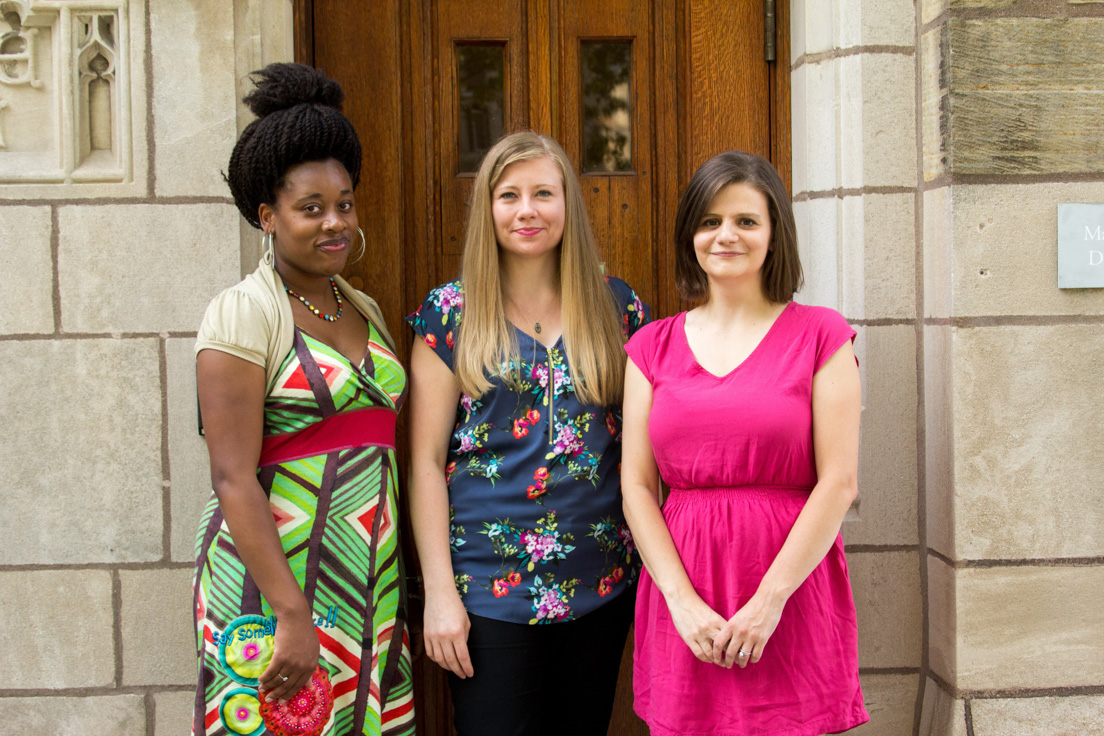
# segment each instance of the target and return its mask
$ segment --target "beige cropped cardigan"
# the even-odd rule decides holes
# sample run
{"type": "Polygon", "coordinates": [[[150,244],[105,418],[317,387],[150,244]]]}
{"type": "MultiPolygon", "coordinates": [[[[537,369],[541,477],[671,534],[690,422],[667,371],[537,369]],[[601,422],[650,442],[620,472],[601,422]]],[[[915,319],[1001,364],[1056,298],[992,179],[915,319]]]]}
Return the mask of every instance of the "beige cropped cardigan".
{"type": "MultiPolygon", "coordinates": [[[[256,270],[240,282],[217,295],[208,306],[197,336],[195,354],[207,348],[222,351],[263,367],[266,372],[266,395],[271,389],[281,365],[293,346],[294,324],[290,303],[279,275],[271,266],[262,261],[256,270]]],[[[339,276],[335,276],[335,281],[344,299],[358,310],[382,335],[393,351],[394,345],[377,304],[373,299],[353,288],[339,276]]]]}

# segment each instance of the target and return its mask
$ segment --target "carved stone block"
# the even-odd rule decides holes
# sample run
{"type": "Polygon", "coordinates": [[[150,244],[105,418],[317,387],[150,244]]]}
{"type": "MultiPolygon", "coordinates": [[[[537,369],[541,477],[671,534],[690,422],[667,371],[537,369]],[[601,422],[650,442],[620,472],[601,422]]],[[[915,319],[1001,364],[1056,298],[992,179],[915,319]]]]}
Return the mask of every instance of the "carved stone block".
{"type": "Polygon", "coordinates": [[[863,391],[859,475],[859,498],[855,505],[856,517],[844,524],[843,535],[847,544],[913,544],[917,543],[916,368],[916,341],[913,327],[908,325],[860,326],[855,348],[859,357],[863,391]]]}
{"type": "Polygon", "coordinates": [[[863,673],[860,677],[866,707],[870,716],[869,722],[849,732],[850,736],[913,736],[913,713],[919,681],[919,676],[911,674],[883,674],[863,673]]]}
{"type": "MultiPolygon", "coordinates": [[[[944,678],[949,684],[965,689],[1086,687],[1098,684],[1104,676],[1104,630],[1100,625],[1100,602],[1104,596],[1104,567],[1029,567],[955,569],[956,673],[953,679],[944,678]],[[1028,656],[1033,651],[1045,652],[1045,656],[1028,656]]],[[[1071,726],[1069,731],[1026,730],[1019,733],[1052,733],[1083,734],[1101,733],[1078,713],[1077,701],[1070,699],[1066,707],[1052,707],[1053,722],[1071,726]]],[[[1016,733],[1002,728],[975,730],[976,736],[1003,736],[1016,733]]],[[[1037,724],[1041,713],[1032,716],[1037,724]]]]}
{"type": "Polygon", "coordinates": [[[122,0],[6,0],[0,3],[0,184],[20,184],[21,196],[48,196],[43,191],[25,187],[43,184],[131,183],[136,180],[134,142],[144,136],[144,111],[132,111],[132,104],[144,104],[144,82],[132,77],[132,39],[140,36],[132,26],[132,18],[144,16],[143,3],[122,0]]]}
{"type": "Polygon", "coordinates": [[[964,700],[956,700],[930,678],[926,682],[919,729],[920,736],[967,736],[964,700]]]}
{"type": "Polygon", "coordinates": [[[972,702],[972,719],[975,736],[1028,736],[1032,734],[1084,734],[1101,733],[1104,728],[1104,695],[1081,695],[1057,697],[1032,697],[1017,699],[977,699],[972,702]]]}
{"type": "Polygon", "coordinates": [[[956,174],[1017,174],[1096,173],[1104,171],[1104,129],[1100,125],[1104,109],[1104,18],[1002,18],[977,20],[953,19],[925,35],[923,42],[923,111],[925,179],[932,180],[945,171],[956,174]]]}
{"type": "MultiPolygon", "coordinates": [[[[2,571],[0,575],[4,595],[0,601],[0,640],[8,669],[3,687],[13,689],[103,688],[114,685],[112,591],[111,573],[105,570],[68,570],[2,571]],[[59,667],[58,662],[73,656],[80,666],[59,667]]],[[[63,699],[52,699],[54,706],[34,721],[25,717],[27,702],[13,708],[12,698],[0,698],[0,717],[6,733],[32,733],[43,730],[55,733],[145,733],[115,730],[111,720],[101,720],[96,727],[91,726],[95,721],[76,718],[63,699]],[[69,730],[64,725],[78,721],[84,728],[69,730]]],[[[12,556],[5,556],[5,561],[18,561],[12,556]]]]}
{"type": "MultiPolygon", "coordinates": [[[[0,391],[0,410],[17,428],[0,446],[0,492],[6,503],[0,546],[0,559],[7,565],[110,564],[159,561],[164,555],[163,534],[161,432],[161,385],[157,339],[103,339],[0,341],[0,358],[8,376],[21,376],[21,389],[0,391]],[[39,397],[50,396],[64,411],[44,412],[39,397]],[[27,463],[27,457],[51,458],[49,463],[27,463]]],[[[8,687],[99,686],[109,684],[113,669],[110,643],[105,654],[80,658],[88,667],[57,667],[57,656],[41,663],[41,672],[65,679],[61,684],[8,679],[8,687]],[[106,674],[90,680],[90,671],[98,672],[106,656],[106,674]]],[[[8,599],[17,586],[0,582],[8,599]]],[[[0,617],[0,630],[15,624],[0,617]]],[[[59,601],[85,599],[64,595],[59,601]]],[[[105,606],[110,611],[110,583],[105,606]]],[[[88,601],[89,611],[102,605],[88,601]]],[[[106,637],[110,641],[110,614],[106,637]]],[[[0,634],[0,646],[8,643],[0,634]]]]}
{"type": "MultiPolygon", "coordinates": [[[[1104,511],[1099,504],[1100,480],[1104,464],[1099,448],[1104,444],[1104,425],[1092,419],[1104,412],[1104,395],[1095,390],[1104,343],[1098,324],[960,328],[953,332],[954,494],[955,557],[959,559],[1094,557],[1104,556],[1104,511]],[[1041,355],[1055,356],[1053,360],[1038,360],[1041,355]]],[[[1100,642],[1104,648],[1104,628],[1100,642]]]]}
{"type": "MultiPolygon", "coordinates": [[[[8,733],[33,733],[42,729],[47,722],[52,733],[63,734],[111,734],[115,736],[143,736],[148,733],[146,725],[146,712],[143,695],[138,694],[71,697],[7,697],[0,699],[0,717],[8,733]]],[[[159,693],[157,715],[161,716],[159,693]]]]}

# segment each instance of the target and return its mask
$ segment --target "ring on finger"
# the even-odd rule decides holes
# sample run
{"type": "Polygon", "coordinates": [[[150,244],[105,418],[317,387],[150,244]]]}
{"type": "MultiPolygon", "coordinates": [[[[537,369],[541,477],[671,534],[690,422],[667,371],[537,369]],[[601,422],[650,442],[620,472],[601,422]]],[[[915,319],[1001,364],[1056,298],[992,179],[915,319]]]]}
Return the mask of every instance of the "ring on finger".
{"type": "Polygon", "coordinates": [[[751,654],[751,652],[746,651],[741,648],[738,652],[738,656],[741,657],[749,657],[751,654]]]}

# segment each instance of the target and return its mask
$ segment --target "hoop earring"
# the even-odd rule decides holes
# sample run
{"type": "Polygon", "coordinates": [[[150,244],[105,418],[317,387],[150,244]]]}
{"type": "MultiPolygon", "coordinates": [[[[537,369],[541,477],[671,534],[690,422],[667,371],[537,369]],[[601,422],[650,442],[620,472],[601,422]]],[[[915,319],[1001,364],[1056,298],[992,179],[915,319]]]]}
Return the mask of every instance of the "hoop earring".
{"type": "Polygon", "coordinates": [[[362,243],[360,251],[357,257],[351,260],[347,261],[345,265],[348,266],[358,262],[364,255],[366,251],[366,239],[363,231],[359,226],[357,230],[360,235],[362,243]]]}
{"type": "Polygon", "coordinates": [[[272,233],[268,232],[264,232],[262,238],[262,254],[261,261],[267,265],[274,267],[274,239],[272,233]]]}

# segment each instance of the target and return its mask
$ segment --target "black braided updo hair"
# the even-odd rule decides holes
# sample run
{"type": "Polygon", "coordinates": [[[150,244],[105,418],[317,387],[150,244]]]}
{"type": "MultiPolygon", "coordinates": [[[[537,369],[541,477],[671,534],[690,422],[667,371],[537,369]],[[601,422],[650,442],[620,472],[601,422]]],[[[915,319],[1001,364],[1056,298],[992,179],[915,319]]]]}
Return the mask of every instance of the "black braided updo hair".
{"type": "Polygon", "coordinates": [[[355,188],[360,176],[362,150],[356,131],[341,111],[344,95],[340,85],[309,66],[295,63],[273,63],[251,75],[256,88],[242,100],[258,118],[245,128],[233,149],[225,177],[239,211],[254,228],[261,228],[258,212],[261,204],[275,205],[277,191],[290,168],[301,163],[334,159],[344,165],[355,188]]]}

